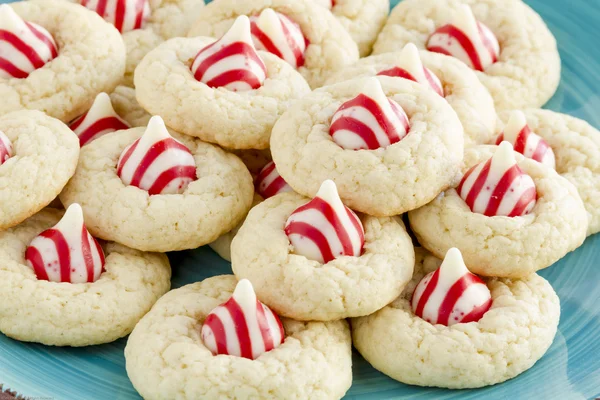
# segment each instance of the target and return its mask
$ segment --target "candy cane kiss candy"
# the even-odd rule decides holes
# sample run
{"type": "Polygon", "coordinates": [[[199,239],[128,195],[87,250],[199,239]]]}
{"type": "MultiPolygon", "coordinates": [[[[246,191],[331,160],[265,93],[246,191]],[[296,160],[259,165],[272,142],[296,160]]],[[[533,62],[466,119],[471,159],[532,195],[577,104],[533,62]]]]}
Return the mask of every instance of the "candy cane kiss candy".
{"type": "Polygon", "coordinates": [[[150,15],[150,8],[148,0],[81,0],[81,5],[89,9],[94,11],[107,21],[112,24],[122,33],[137,29],[143,28],[143,25],[150,15]]]}
{"type": "Polygon", "coordinates": [[[483,71],[498,60],[500,49],[498,41],[492,31],[482,23],[476,20],[471,9],[468,5],[462,5],[456,13],[451,23],[438,28],[429,38],[426,45],[428,50],[456,57],[472,68],[479,71],[483,71]]]}
{"type": "Polygon", "coordinates": [[[12,144],[8,137],[1,131],[0,132],[0,165],[1,165],[11,157],[12,157],[13,153],[13,149],[12,144]]]}
{"type": "Polygon", "coordinates": [[[496,142],[497,145],[503,141],[507,141],[511,143],[516,151],[551,168],[555,169],[556,164],[553,150],[543,138],[532,132],[527,124],[526,118],[522,111],[515,110],[511,113],[507,124],[504,129],[504,132],[499,135],[496,142]]]}
{"type": "Polygon", "coordinates": [[[366,84],[358,95],[352,99],[343,103],[333,116],[329,132],[334,142],[344,149],[355,150],[365,149],[374,150],[380,148],[384,148],[401,140],[408,134],[410,127],[407,115],[399,104],[386,96],[378,79],[374,77],[365,80],[366,84]]]}
{"type": "Polygon", "coordinates": [[[265,165],[255,179],[255,191],[262,197],[266,199],[280,193],[294,191],[279,174],[273,161],[272,161],[265,165]]]}
{"type": "Polygon", "coordinates": [[[251,283],[246,279],[242,279],[238,283],[230,299],[210,312],[206,318],[201,330],[201,337],[206,347],[215,355],[228,355],[254,359],[265,353],[278,347],[285,340],[285,333],[281,321],[275,313],[257,299],[251,283]]]}
{"type": "Polygon", "coordinates": [[[294,248],[295,253],[317,261],[321,263],[326,263],[336,258],[344,256],[360,256],[364,245],[364,229],[360,220],[355,213],[343,204],[338,194],[335,182],[326,179],[322,184],[315,197],[311,201],[295,210],[288,219],[285,225],[285,232],[294,248]]]}
{"type": "Polygon", "coordinates": [[[470,272],[465,265],[460,252],[457,248],[451,248],[447,252],[443,262],[439,268],[423,277],[414,291],[412,299],[412,310],[418,316],[433,324],[440,324],[449,326],[459,323],[466,323],[480,320],[490,308],[492,304],[491,294],[485,283],[478,277],[470,272]]]}
{"type": "Polygon", "coordinates": [[[392,68],[381,71],[376,75],[399,77],[414,81],[422,84],[431,88],[442,97],[444,96],[443,87],[438,77],[430,70],[423,66],[417,47],[413,44],[409,42],[403,49],[398,58],[396,65],[392,68]]]}
{"type": "Polygon", "coordinates": [[[27,78],[31,72],[42,67],[58,55],[58,48],[54,39],[50,33],[42,27],[34,23],[23,20],[9,5],[4,4],[0,6],[0,77],[5,79],[12,78],[27,78]]]}
{"type": "Polygon", "coordinates": [[[117,173],[125,185],[132,185],[147,191],[150,195],[183,193],[190,182],[196,180],[196,168],[193,156],[187,147],[172,137],[166,128],[162,119],[157,115],[150,119],[144,135],[123,150],[117,165],[117,173]]]}
{"type": "Polygon", "coordinates": [[[27,263],[34,271],[38,279],[56,282],[85,283],[95,282],[100,276],[103,271],[105,260],[103,251],[98,242],[90,234],[85,226],[82,210],[79,204],[73,203],[67,210],[59,222],[53,227],[41,233],[34,238],[26,250],[25,256],[27,263]]]}
{"type": "Polygon", "coordinates": [[[267,72],[266,66],[258,54],[253,44],[250,29],[250,22],[247,16],[239,16],[231,27],[220,39],[199,51],[194,60],[191,69],[195,79],[213,88],[223,87],[233,91],[247,91],[261,87],[266,78],[267,72]]]}
{"type": "Polygon", "coordinates": [[[491,158],[486,161],[474,166],[464,175],[456,189],[460,196],[474,212],[490,216],[506,216],[513,217],[527,215],[536,204],[537,196],[536,186],[532,178],[521,170],[517,164],[511,144],[505,141],[500,144],[491,158]]]}

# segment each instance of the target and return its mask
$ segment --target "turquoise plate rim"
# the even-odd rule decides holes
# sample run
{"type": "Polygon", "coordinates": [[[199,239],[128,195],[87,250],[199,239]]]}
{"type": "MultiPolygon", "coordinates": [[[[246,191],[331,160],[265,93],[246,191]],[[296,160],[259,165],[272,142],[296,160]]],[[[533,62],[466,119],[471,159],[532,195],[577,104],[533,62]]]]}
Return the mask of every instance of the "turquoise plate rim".
{"type": "MultiPolygon", "coordinates": [[[[587,239],[584,245],[541,273],[555,288],[561,300],[562,314],[557,335],[547,354],[529,370],[514,379],[501,384],[481,389],[455,391],[404,385],[389,378],[374,369],[354,351],[354,383],[345,398],[370,400],[399,398],[414,399],[472,399],[483,397],[490,399],[503,399],[507,397],[558,399],[588,399],[600,397],[600,290],[597,284],[600,280],[600,234],[587,239]]],[[[0,384],[28,397],[55,399],[139,399],[125,372],[122,351],[127,339],[122,339],[110,344],[83,348],[52,348],[37,344],[21,343],[0,335],[0,384]]],[[[528,4],[541,14],[557,38],[563,63],[561,84],[556,94],[544,108],[567,113],[586,120],[596,127],[600,126],[600,48],[593,38],[600,38],[600,2],[596,0],[577,0],[568,3],[556,0],[527,0],[528,4]]],[[[214,275],[231,273],[230,266],[207,247],[196,250],[169,254],[173,269],[173,288],[214,275]]]]}

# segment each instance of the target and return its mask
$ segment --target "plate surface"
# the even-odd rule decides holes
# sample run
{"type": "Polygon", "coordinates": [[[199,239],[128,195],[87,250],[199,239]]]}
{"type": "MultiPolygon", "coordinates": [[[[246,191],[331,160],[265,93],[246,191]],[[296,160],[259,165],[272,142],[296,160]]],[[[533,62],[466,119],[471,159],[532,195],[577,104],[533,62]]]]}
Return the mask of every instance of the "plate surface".
{"type": "MultiPolygon", "coordinates": [[[[443,399],[457,398],[468,399],[482,397],[487,399],[522,398],[555,399],[588,399],[600,396],[600,288],[600,234],[588,239],[582,247],[541,273],[553,285],[561,300],[562,314],[558,332],[553,344],[545,356],[531,369],[513,380],[485,389],[456,391],[414,387],[398,383],[375,370],[356,353],[354,359],[354,383],[347,395],[346,399],[384,399],[399,398],[422,399],[430,398],[443,399]]],[[[14,341],[0,334],[0,383],[27,396],[60,399],[140,399],[126,375],[123,354],[125,338],[110,344],[77,349],[48,347],[14,341]]],[[[575,0],[568,2],[557,0],[527,0],[529,4],[542,16],[557,38],[563,63],[561,86],[546,108],[567,113],[586,120],[596,127],[600,128],[600,47],[597,42],[600,38],[600,0],[575,0]]],[[[197,250],[170,254],[173,271],[173,284],[174,288],[215,275],[231,273],[230,264],[220,259],[208,246],[197,250]]]]}

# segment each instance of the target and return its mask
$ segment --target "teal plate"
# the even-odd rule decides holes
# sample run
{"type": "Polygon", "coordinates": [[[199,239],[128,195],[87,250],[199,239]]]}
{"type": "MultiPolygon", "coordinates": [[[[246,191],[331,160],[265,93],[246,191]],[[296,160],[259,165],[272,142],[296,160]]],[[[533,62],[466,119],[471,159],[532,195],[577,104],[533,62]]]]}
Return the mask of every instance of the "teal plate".
{"type": "MultiPolygon", "coordinates": [[[[547,353],[533,368],[514,379],[499,385],[482,389],[456,391],[422,388],[401,384],[376,371],[356,353],[354,357],[354,384],[347,394],[346,399],[390,399],[394,398],[423,399],[477,398],[496,399],[519,398],[556,399],[592,399],[600,395],[600,234],[588,239],[583,246],[540,274],[553,285],[561,300],[562,315],[555,341],[547,353]]],[[[105,345],[82,348],[53,348],[35,344],[17,342],[0,335],[0,383],[26,396],[52,399],[140,399],[125,373],[123,352],[126,339],[105,345]]],[[[556,94],[546,107],[553,110],[568,113],[588,121],[596,127],[600,126],[600,0],[529,0],[528,2],[544,19],[557,38],[562,59],[562,82],[556,94]]],[[[174,288],[215,275],[231,273],[231,266],[205,246],[196,250],[170,254],[174,288]]]]}

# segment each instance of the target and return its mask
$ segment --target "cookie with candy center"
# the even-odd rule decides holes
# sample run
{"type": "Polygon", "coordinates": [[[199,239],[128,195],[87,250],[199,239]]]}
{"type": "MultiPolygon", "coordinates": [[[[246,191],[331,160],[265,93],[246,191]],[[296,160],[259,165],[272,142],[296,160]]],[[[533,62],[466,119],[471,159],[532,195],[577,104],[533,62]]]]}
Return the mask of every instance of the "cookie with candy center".
{"type": "Polygon", "coordinates": [[[304,54],[309,43],[298,24],[284,14],[277,12],[270,8],[266,8],[261,12],[259,16],[250,17],[252,37],[257,49],[267,51],[286,61],[295,68],[303,67],[305,60],[304,54]]]}
{"type": "Polygon", "coordinates": [[[81,207],[77,203],[70,205],[61,220],[53,227],[44,231],[34,238],[26,249],[25,256],[27,263],[34,271],[38,279],[56,282],[83,283],[91,283],[97,281],[104,269],[105,259],[103,251],[99,244],[88,231],[85,225],[81,207]]]}
{"type": "Polygon", "coordinates": [[[106,21],[114,25],[117,30],[122,33],[138,29],[142,29],[144,24],[150,15],[150,6],[148,0],[81,0],[81,5],[99,14],[106,21]]]}
{"type": "Polygon", "coordinates": [[[156,116],[150,120],[143,136],[125,148],[120,156],[117,166],[117,174],[125,184],[135,186],[147,191],[150,195],[183,193],[190,182],[196,180],[196,166],[193,156],[188,148],[170,135],[160,117],[156,116]]]}
{"type": "Polygon", "coordinates": [[[284,328],[278,316],[270,309],[258,300],[251,283],[246,279],[242,279],[238,283],[230,299],[217,307],[208,314],[201,329],[201,334],[204,345],[215,355],[228,355],[253,359],[276,348],[283,343],[285,336],[284,328]]]}
{"type": "Polygon", "coordinates": [[[70,123],[69,126],[79,138],[81,147],[85,145],[101,136],[118,130],[129,129],[130,127],[115,111],[113,107],[109,96],[104,92],[97,95],[90,109],[85,113],[70,123]]]}
{"type": "Polygon", "coordinates": [[[489,310],[492,304],[491,294],[485,283],[478,277],[470,272],[465,265],[460,252],[457,248],[451,248],[447,253],[440,267],[424,276],[418,284],[413,293],[411,302],[413,311],[416,315],[433,324],[440,324],[449,326],[459,323],[477,322],[489,310]]]}
{"type": "Polygon", "coordinates": [[[191,70],[196,80],[200,81],[213,88],[223,87],[232,91],[245,91],[260,88],[267,77],[267,68],[257,52],[252,41],[249,18],[245,16],[239,16],[231,27],[220,39],[199,51],[191,66],[191,70]]]}
{"type": "Polygon", "coordinates": [[[13,156],[13,150],[12,143],[8,137],[1,131],[0,132],[0,165],[1,165],[5,162],[11,157],[13,156]]]}
{"type": "Polygon", "coordinates": [[[527,123],[527,121],[523,112],[517,110],[512,112],[503,132],[497,137],[496,144],[498,145],[503,141],[507,141],[512,144],[515,151],[524,155],[525,157],[533,159],[551,168],[556,169],[556,164],[555,155],[552,149],[546,141],[540,136],[532,132],[527,123]]]}
{"type": "Polygon", "coordinates": [[[483,214],[487,216],[505,216],[514,217],[529,214],[536,204],[537,195],[536,186],[531,176],[523,172],[517,164],[511,144],[503,141],[490,159],[474,166],[463,176],[456,190],[473,212],[483,214]]]}
{"type": "Polygon", "coordinates": [[[0,8],[0,77],[7,79],[12,78],[26,79],[32,71],[42,67],[47,63],[58,56],[58,47],[52,35],[43,27],[37,24],[23,20],[10,6],[3,4],[0,8]]]}
{"type": "Polygon", "coordinates": [[[444,90],[441,82],[437,76],[429,69],[424,66],[421,60],[418,50],[414,44],[410,43],[403,48],[400,54],[395,66],[391,68],[380,71],[377,75],[382,75],[387,76],[398,77],[411,80],[422,84],[432,89],[441,96],[444,97],[444,90]]]}
{"type": "Polygon", "coordinates": [[[487,26],[476,20],[471,9],[468,5],[462,5],[456,13],[451,22],[437,29],[429,38],[427,42],[427,49],[431,51],[453,56],[459,59],[472,68],[479,71],[483,71],[498,60],[500,48],[497,38],[487,26]]]}
{"type": "Polygon", "coordinates": [[[302,255],[311,260],[315,260],[321,263],[326,263],[343,256],[352,256],[357,257],[361,255],[365,241],[364,229],[360,220],[356,214],[342,203],[335,184],[332,180],[326,180],[322,184],[315,197],[311,201],[295,210],[288,219],[285,225],[285,232],[294,248],[296,254],[302,255]]]}
{"type": "Polygon", "coordinates": [[[360,93],[352,99],[343,103],[333,116],[329,130],[330,134],[335,142],[342,148],[352,150],[368,149],[373,150],[387,147],[401,140],[408,134],[410,127],[408,117],[400,105],[392,99],[386,96],[380,83],[377,79],[367,79],[360,93]]]}

